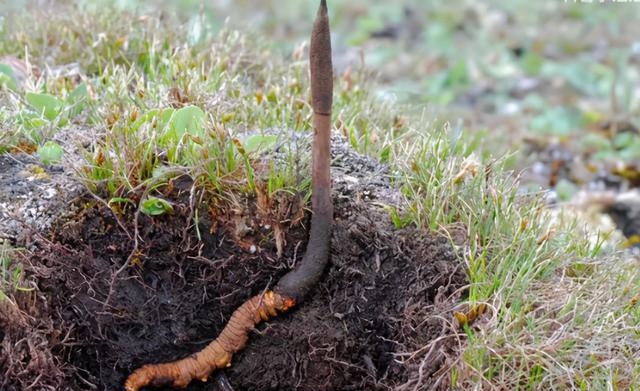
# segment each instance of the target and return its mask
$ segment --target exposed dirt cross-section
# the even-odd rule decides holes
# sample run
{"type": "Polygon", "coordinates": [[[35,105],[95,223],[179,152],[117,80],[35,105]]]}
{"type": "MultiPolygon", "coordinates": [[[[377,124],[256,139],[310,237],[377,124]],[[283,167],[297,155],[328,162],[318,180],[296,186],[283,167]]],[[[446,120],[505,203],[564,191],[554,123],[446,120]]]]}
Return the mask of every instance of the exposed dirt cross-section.
{"type": "MultiPolygon", "coordinates": [[[[148,362],[162,362],[185,356],[203,347],[218,334],[235,308],[248,298],[263,291],[291,268],[285,260],[299,259],[304,254],[309,216],[287,230],[284,256],[278,259],[272,232],[266,229],[255,211],[256,199],[247,198],[243,213],[217,210],[213,200],[202,204],[198,229],[193,225],[190,179],[181,177],[166,196],[174,202],[174,214],[152,218],[141,215],[138,224],[141,243],[131,265],[114,279],[115,273],[130,255],[134,245],[120,224],[133,233],[133,211],[125,210],[118,218],[101,203],[90,197],[76,199],[73,209],[80,212],[57,220],[50,232],[25,235],[30,251],[23,254],[39,290],[19,293],[16,305],[4,303],[0,319],[3,332],[0,371],[3,390],[20,390],[34,383],[36,389],[77,390],[118,389],[131,369],[148,362]],[[234,234],[239,224],[248,232],[241,240],[256,243],[257,252],[244,251],[234,234]]],[[[446,238],[416,228],[395,229],[382,205],[397,203],[398,192],[389,185],[387,167],[353,152],[344,140],[335,138],[333,152],[335,223],[332,239],[331,262],[320,284],[311,292],[304,306],[255,330],[263,336],[251,339],[246,349],[234,356],[233,366],[224,371],[234,390],[396,390],[416,376],[427,350],[407,360],[407,354],[450,332],[445,321],[465,282],[463,264],[446,238]]],[[[434,355],[421,370],[424,381],[447,389],[446,358],[457,349],[455,338],[443,338],[434,355]]],[[[192,382],[188,390],[216,390],[216,383],[192,382]]],[[[299,205],[299,197],[291,195],[290,205],[299,205]]],[[[292,206],[291,214],[300,214],[292,206]]]]}

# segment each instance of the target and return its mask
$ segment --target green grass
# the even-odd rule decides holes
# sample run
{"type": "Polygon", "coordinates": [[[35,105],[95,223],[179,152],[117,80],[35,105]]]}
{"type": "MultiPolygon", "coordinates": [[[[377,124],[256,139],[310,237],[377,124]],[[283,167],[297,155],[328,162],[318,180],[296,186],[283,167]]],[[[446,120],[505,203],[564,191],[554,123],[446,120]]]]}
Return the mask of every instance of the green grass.
{"type": "MultiPolygon", "coordinates": [[[[10,125],[2,144],[4,150],[27,149],[42,150],[52,139],[79,124],[90,129],[100,140],[87,152],[87,165],[79,173],[88,181],[106,188],[110,196],[122,196],[135,189],[166,182],[169,177],[188,171],[192,176],[216,192],[254,191],[256,179],[268,181],[268,188],[273,192],[283,189],[307,191],[309,180],[301,180],[291,165],[279,166],[259,164],[259,155],[285,131],[307,132],[311,113],[308,97],[307,63],[302,48],[289,59],[276,60],[266,44],[255,36],[248,36],[224,29],[214,36],[207,35],[190,40],[188,30],[161,30],[159,19],[130,17],[135,22],[129,23],[109,17],[109,12],[75,12],[68,8],[61,8],[46,25],[37,22],[41,16],[19,16],[20,24],[34,27],[28,30],[5,31],[4,53],[20,57],[21,52],[13,42],[26,43],[31,60],[42,65],[45,52],[51,64],[64,64],[72,58],[84,72],[79,77],[35,79],[33,85],[5,90],[4,98],[10,106],[6,117],[10,125]],[[87,36],[76,33],[86,28],[91,32],[87,36]],[[42,36],[50,37],[46,45],[41,40],[42,36]],[[69,50],[57,50],[60,44],[69,50]]],[[[364,98],[362,82],[367,74],[355,70],[337,85],[335,108],[342,132],[364,152],[376,149],[372,142],[393,119],[368,118],[370,100],[364,98]]]]}
{"type": "MultiPolygon", "coordinates": [[[[239,32],[211,23],[204,12],[186,16],[186,25],[179,19],[116,9],[87,2],[77,10],[69,1],[52,12],[17,13],[11,20],[5,19],[0,30],[0,55],[26,56],[43,70],[77,62],[79,71],[65,76],[28,76],[25,82],[6,71],[0,97],[2,126],[0,152],[36,152],[44,164],[67,164],[74,146],[82,151],[76,173],[114,209],[128,204],[150,215],[166,213],[171,207],[158,191],[174,176],[188,172],[200,186],[221,199],[234,199],[238,193],[252,194],[265,182],[269,195],[281,191],[308,194],[308,158],[291,140],[291,133],[308,141],[310,113],[306,56],[300,45],[287,56],[253,32],[239,32]],[[76,131],[92,140],[88,143],[67,141],[76,131]],[[277,144],[282,152],[277,159],[267,158],[277,144]]],[[[547,210],[537,194],[523,194],[516,173],[509,171],[515,156],[493,157],[488,152],[496,134],[441,125],[418,108],[394,105],[377,93],[380,89],[366,70],[358,68],[337,76],[334,111],[335,131],[344,135],[355,149],[391,165],[404,199],[400,205],[387,205],[396,227],[411,224],[454,235],[452,227],[462,227],[469,249],[460,252],[469,273],[468,304],[486,303],[489,310],[461,332],[459,355],[452,363],[451,374],[456,389],[637,389],[640,385],[640,304],[640,273],[636,260],[611,250],[612,242],[580,225],[574,215],[547,210]]],[[[464,88],[466,70],[461,66],[435,78],[433,94],[447,102],[447,88],[464,88]]],[[[4,292],[19,287],[22,271],[3,261],[11,257],[2,252],[4,292]]],[[[453,24],[458,16],[442,12],[440,23],[453,24]]],[[[464,304],[441,313],[456,328],[452,313],[464,304]]]]}
{"type": "Polygon", "coordinates": [[[463,328],[467,338],[460,344],[461,355],[452,369],[454,387],[461,389],[617,389],[640,386],[638,296],[640,292],[640,272],[636,261],[628,255],[613,252],[606,235],[597,235],[580,225],[575,214],[547,210],[538,195],[522,194],[517,176],[503,167],[509,158],[482,158],[482,135],[467,135],[462,132],[414,128],[399,136],[393,149],[391,160],[405,176],[399,180],[406,200],[401,210],[391,208],[395,225],[415,224],[442,232],[463,222],[469,242],[469,249],[461,254],[466,260],[470,282],[468,290],[469,309],[483,302],[490,309],[477,320],[477,326],[463,328]]]}
{"type": "Polygon", "coordinates": [[[426,227],[445,230],[456,222],[465,223],[470,247],[464,254],[470,279],[468,299],[471,308],[483,302],[490,308],[477,322],[477,326],[464,328],[467,338],[461,345],[461,356],[453,370],[454,386],[463,389],[507,389],[511,390],[564,389],[627,389],[640,386],[640,342],[637,298],[640,293],[640,273],[637,262],[628,255],[604,250],[606,236],[594,236],[580,227],[574,214],[563,215],[545,208],[538,196],[520,194],[517,178],[505,171],[503,158],[484,162],[473,154],[475,139],[462,136],[451,138],[448,132],[434,132],[419,143],[406,144],[393,161],[404,161],[406,206],[405,214],[396,211],[397,221],[410,221],[426,227]]]}
{"type": "Polygon", "coordinates": [[[24,269],[22,264],[13,261],[13,254],[19,250],[10,247],[5,243],[3,243],[0,248],[0,301],[11,300],[15,291],[30,291],[34,289],[26,286],[24,269]]]}

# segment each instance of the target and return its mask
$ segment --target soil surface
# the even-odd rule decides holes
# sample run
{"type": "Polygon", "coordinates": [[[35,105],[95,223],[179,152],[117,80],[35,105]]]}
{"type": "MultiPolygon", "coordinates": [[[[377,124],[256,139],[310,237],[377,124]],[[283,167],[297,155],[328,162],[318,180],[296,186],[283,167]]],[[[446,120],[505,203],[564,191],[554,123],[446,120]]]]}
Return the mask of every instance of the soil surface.
{"type": "MultiPolygon", "coordinates": [[[[303,212],[299,195],[289,195],[275,201],[287,213],[277,215],[286,235],[282,256],[278,258],[272,223],[257,208],[258,200],[248,196],[232,205],[198,192],[189,177],[179,177],[158,194],[173,203],[173,213],[154,217],[138,213],[131,206],[115,210],[87,193],[65,192],[66,212],[44,228],[24,222],[20,234],[5,234],[13,244],[27,248],[18,256],[26,268],[29,291],[15,291],[13,299],[0,302],[0,390],[118,390],[130,372],[141,365],[178,359],[198,350],[216,337],[233,311],[248,298],[272,286],[304,255],[309,216],[303,212]]],[[[338,142],[333,155],[335,218],[330,264],[322,281],[299,307],[258,327],[244,350],[233,357],[232,366],[206,384],[194,380],[188,390],[370,390],[449,389],[448,368],[459,346],[450,325],[451,311],[463,294],[466,281],[464,263],[449,238],[415,228],[395,229],[384,206],[397,203],[398,193],[389,185],[387,168],[354,153],[338,142]]],[[[4,159],[5,173],[26,167],[19,159],[4,159]]],[[[43,193],[57,182],[48,178],[43,193]]]]}

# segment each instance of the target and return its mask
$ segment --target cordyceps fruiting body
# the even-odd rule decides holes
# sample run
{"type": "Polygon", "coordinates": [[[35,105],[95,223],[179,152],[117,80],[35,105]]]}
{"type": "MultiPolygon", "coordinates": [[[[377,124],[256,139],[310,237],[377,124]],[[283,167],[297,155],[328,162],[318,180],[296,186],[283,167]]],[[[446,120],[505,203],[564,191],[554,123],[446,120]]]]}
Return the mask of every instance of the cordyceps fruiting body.
{"type": "Polygon", "coordinates": [[[318,282],[328,262],[333,214],[333,206],[331,196],[330,159],[330,141],[333,83],[333,79],[330,34],[326,0],[321,1],[311,36],[310,51],[310,71],[313,117],[312,176],[312,216],[309,240],[305,254],[298,267],[284,275],[279,281],[273,291],[267,291],[248,300],[235,310],[225,327],[216,339],[200,351],[180,360],[167,363],[145,365],[133,372],[125,382],[125,391],[137,391],[143,387],[165,387],[184,388],[194,379],[205,381],[214,370],[230,366],[232,356],[246,345],[249,331],[262,321],[274,317],[299,303],[318,282]]]}
{"type": "Polygon", "coordinates": [[[310,45],[310,64],[313,117],[312,178],[312,211],[311,230],[305,254],[298,268],[288,273],[280,279],[276,287],[277,292],[300,301],[320,279],[328,260],[329,254],[331,230],[333,218],[333,206],[331,196],[330,157],[330,141],[333,83],[331,48],[329,25],[327,12],[326,1],[322,0],[312,33],[310,45]]]}

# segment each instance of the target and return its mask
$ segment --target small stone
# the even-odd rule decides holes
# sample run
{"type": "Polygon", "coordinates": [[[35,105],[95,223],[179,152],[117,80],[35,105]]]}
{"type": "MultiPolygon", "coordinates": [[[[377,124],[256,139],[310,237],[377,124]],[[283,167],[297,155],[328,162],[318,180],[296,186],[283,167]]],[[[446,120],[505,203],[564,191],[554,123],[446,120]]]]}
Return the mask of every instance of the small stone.
{"type": "Polygon", "coordinates": [[[57,193],[56,189],[54,188],[49,188],[47,189],[46,189],[43,195],[43,198],[46,199],[52,199],[57,193]]]}

